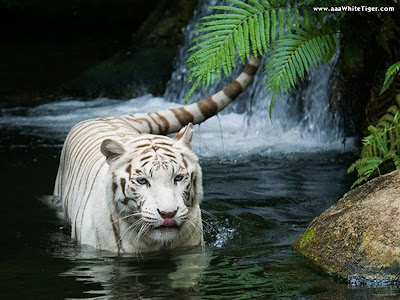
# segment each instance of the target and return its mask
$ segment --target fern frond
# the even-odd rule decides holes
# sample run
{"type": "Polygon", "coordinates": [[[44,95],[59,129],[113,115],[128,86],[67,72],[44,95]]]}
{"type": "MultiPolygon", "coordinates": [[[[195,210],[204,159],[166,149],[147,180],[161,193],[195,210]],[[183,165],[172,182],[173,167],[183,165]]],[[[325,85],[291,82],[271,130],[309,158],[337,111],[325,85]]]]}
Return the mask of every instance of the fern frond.
{"type": "Polygon", "coordinates": [[[400,169],[400,110],[399,106],[393,106],[388,109],[386,114],[381,118],[376,126],[369,125],[368,129],[370,134],[363,139],[363,145],[360,159],[355,162],[349,167],[348,172],[353,172],[357,169],[358,178],[353,184],[352,188],[364,181],[368,180],[373,177],[392,171],[395,169],[400,169]]]}
{"type": "Polygon", "coordinates": [[[389,87],[393,81],[395,77],[399,74],[400,70],[400,61],[392,65],[387,69],[384,82],[382,88],[380,92],[380,94],[383,94],[389,87]]]}
{"type": "Polygon", "coordinates": [[[335,33],[325,33],[323,30],[311,32],[298,29],[295,34],[289,34],[277,42],[274,49],[269,56],[269,61],[264,70],[268,75],[266,80],[267,88],[275,94],[288,91],[295,86],[298,77],[303,78],[305,73],[311,68],[315,66],[324,59],[328,55],[332,56],[336,48],[337,42],[335,33]]]}
{"type": "Polygon", "coordinates": [[[374,172],[378,172],[379,174],[379,167],[382,163],[384,160],[380,157],[374,156],[376,157],[367,157],[361,158],[355,162],[349,167],[348,172],[349,173],[354,172],[357,168],[358,178],[353,184],[351,187],[352,188],[357,185],[363,182],[363,181],[367,181],[374,173],[374,172]]]}
{"type": "MultiPolygon", "coordinates": [[[[269,51],[277,39],[281,38],[285,33],[285,23],[287,32],[291,32],[300,26],[299,22],[301,10],[292,6],[285,1],[249,0],[225,0],[233,5],[232,6],[224,5],[210,6],[218,12],[206,17],[202,18],[196,31],[199,36],[193,40],[194,45],[188,50],[192,53],[187,61],[189,67],[190,77],[196,85],[200,83],[206,86],[212,83],[217,75],[222,71],[224,75],[229,76],[235,67],[235,59],[238,55],[243,63],[250,57],[251,51],[254,56],[258,57],[269,51]],[[200,77],[200,81],[196,79],[200,77]]],[[[185,102],[190,97],[194,89],[190,89],[190,92],[186,95],[185,102]]]]}

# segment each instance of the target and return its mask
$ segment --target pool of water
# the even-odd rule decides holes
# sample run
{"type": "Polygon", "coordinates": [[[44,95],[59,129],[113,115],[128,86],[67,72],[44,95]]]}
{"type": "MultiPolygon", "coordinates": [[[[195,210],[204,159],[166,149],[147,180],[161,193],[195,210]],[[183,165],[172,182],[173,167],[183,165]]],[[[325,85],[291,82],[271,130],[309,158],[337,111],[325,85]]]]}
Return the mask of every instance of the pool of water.
{"type": "Polygon", "coordinates": [[[353,287],[321,272],[305,259],[291,249],[291,245],[303,232],[312,219],[339,199],[348,189],[352,179],[346,173],[347,166],[354,158],[354,154],[337,151],[325,151],[294,153],[253,154],[233,159],[219,156],[201,157],[201,164],[203,169],[205,196],[202,208],[211,214],[205,214],[206,227],[205,232],[207,265],[179,270],[179,260],[187,258],[195,263],[203,254],[183,251],[173,254],[161,253],[150,257],[118,256],[77,245],[70,241],[68,229],[56,218],[54,213],[41,203],[38,197],[52,192],[60,151],[60,141],[3,126],[2,131],[0,159],[2,168],[2,204],[0,212],[1,230],[3,241],[0,245],[0,279],[1,299],[228,299],[398,299],[400,292],[396,287],[353,287]],[[187,271],[196,274],[190,289],[176,288],[176,281],[188,279],[187,271]]]}

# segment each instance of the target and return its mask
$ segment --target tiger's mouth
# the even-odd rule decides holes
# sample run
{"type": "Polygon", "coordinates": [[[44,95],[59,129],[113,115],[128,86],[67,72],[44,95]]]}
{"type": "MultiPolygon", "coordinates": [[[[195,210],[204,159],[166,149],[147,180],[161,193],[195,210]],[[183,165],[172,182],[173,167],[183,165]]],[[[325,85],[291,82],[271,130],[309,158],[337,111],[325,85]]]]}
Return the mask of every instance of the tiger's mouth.
{"type": "Polygon", "coordinates": [[[162,227],[170,227],[177,226],[177,223],[175,219],[173,218],[165,218],[162,223],[161,226],[162,227]]]}
{"type": "Polygon", "coordinates": [[[171,229],[171,230],[175,229],[179,229],[180,225],[178,225],[177,221],[173,218],[165,218],[160,226],[155,227],[154,229],[161,230],[167,230],[171,229]]]}

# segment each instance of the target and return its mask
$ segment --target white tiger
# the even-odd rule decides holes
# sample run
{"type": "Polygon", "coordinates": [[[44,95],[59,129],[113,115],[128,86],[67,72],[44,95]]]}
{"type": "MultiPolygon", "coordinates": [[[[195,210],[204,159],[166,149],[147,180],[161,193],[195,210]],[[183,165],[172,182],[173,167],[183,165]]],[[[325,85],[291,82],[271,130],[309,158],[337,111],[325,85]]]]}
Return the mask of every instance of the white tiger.
{"type": "Polygon", "coordinates": [[[243,72],[225,88],[212,96],[187,106],[159,112],[93,119],[81,122],[71,129],[65,141],[62,151],[53,195],[61,200],[65,218],[71,228],[71,235],[78,243],[90,245],[96,248],[121,253],[136,253],[149,252],[180,247],[201,245],[203,241],[203,232],[200,205],[203,196],[201,167],[195,154],[191,151],[192,127],[219,112],[238,96],[249,83],[257,70],[258,60],[251,57],[243,72]],[[170,138],[163,135],[179,131],[175,137],[170,138]]]}

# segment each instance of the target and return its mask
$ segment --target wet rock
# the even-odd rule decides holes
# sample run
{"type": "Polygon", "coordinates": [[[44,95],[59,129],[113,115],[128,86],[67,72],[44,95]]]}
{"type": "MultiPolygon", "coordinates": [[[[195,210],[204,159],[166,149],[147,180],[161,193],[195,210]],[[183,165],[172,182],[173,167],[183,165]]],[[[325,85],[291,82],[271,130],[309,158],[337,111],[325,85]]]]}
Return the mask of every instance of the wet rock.
{"type": "Polygon", "coordinates": [[[358,282],[388,285],[390,283],[398,283],[400,275],[400,171],[395,171],[386,175],[377,178],[345,194],[341,200],[313,220],[309,227],[293,246],[295,250],[307,257],[324,270],[334,275],[347,279],[349,283],[358,282]]]}

